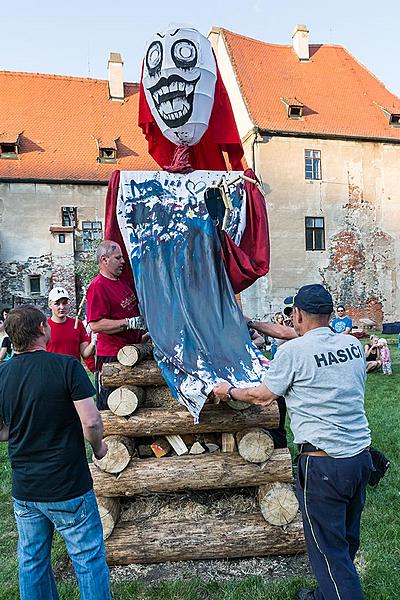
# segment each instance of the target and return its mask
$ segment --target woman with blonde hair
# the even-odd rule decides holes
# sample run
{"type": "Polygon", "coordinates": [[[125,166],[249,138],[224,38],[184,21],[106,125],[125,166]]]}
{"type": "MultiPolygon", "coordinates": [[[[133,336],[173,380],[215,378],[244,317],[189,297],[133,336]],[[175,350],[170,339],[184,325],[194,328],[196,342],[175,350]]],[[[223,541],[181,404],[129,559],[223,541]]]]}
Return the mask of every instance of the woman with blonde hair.
{"type": "Polygon", "coordinates": [[[381,367],[382,363],[380,357],[380,351],[378,343],[380,339],[374,335],[370,335],[370,343],[366,344],[364,348],[367,365],[366,367],[367,373],[373,371],[377,370],[381,367]]]}

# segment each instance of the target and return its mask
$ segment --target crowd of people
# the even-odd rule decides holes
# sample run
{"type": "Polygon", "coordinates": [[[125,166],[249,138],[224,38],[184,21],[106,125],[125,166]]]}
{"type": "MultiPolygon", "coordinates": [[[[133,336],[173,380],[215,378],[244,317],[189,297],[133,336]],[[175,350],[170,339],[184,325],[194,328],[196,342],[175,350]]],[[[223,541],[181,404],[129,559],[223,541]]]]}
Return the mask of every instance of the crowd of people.
{"type": "MultiPolygon", "coordinates": [[[[18,532],[19,581],[21,600],[58,599],[50,559],[51,545],[54,529],[62,535],[74,566],[82,599],[111,599],[101,524],[85,453],[85,438],[99,459],[107,454],[100,411],[106,408],[109,390],[102,385],[100,376],[103,364],[117,361],[118,351],[125,345],[143,341],[148,338],[135,293],[123,275],[125,263],[120,245],[107,239],[99,245],[97,252],[99,272],[87,290],[87,331],[81,321],[70,317],[69,293],[63,285],[56,285],[49,293],[50,318],[36,307],[26,305],[2,312],[0,323],[1,359],[0,374],[0,441],[7,441],[13,474],[12,492],[18,532]],[[96,375],[95,391],[80,360],[89,361],[96,375]]],[[[364,408],[365,373],[382,368],[384,374],[391,374],[390,354],[386,340],[372,336],[365,348],[351,335],[352,323],[343,305],[337,306],[335,319],[329,320],[334,308],[331,295],[321,284],[302,286],[295,296],[285,299],[282,312],[277,312],[272,323],[246,318],[253,342],[260,345],[267,335],[271,341],[271,363],[263,381],[257,387],[233,387],[227,382],[219,382],[212,391],[222,402],[231,399],[264,406],[278,402],[281,423],[273,438],[276,447],[287,446],[285,420],[287,410],[298,449],[297,494],[302,513],[307,550],[318,584],[317,590],[299,589],[297,599],[363,598],[354,558],[359,545],[361,515],[365,500],[365,490],[372,468],[369,450],[371,439],[364,408]]]]}

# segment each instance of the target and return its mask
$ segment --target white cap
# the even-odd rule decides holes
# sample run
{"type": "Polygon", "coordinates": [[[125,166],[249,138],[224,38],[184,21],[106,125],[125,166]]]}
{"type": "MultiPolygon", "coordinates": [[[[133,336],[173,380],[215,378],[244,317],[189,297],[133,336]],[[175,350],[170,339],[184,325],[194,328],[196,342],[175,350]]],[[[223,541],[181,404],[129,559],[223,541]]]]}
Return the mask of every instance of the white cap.
{"type": "Polygon", "coordinates": [[[69,299],[69,294],[66,289],[60,286],[55,286],[50,292],[48,298],[49,301],[53,301],[54,302],[60,300],[61,298],[65,298],[69,299]]]}

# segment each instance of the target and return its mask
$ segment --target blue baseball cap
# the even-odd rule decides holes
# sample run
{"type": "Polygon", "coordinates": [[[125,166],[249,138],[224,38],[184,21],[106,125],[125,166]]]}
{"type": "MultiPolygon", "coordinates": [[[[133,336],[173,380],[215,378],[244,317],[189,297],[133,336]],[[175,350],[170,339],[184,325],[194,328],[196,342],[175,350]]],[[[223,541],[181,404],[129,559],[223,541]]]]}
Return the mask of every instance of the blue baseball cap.
{"type": "Polygon", "coordinates": [[[333,302],[331,294],[320,284],[310,284],[300,288],[294,299],[294,306],[298,307],[306,312],[313,314],[331,314],[333,310],[333,302]]]}

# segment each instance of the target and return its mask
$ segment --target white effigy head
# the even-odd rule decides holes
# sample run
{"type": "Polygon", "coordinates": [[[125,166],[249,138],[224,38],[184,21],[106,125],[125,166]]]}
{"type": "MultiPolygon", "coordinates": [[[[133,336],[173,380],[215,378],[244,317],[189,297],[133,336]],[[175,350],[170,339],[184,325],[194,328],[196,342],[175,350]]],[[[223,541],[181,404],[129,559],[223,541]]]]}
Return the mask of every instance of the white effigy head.
{"type": "Polygon", "coordinates": [[[216,63],[210,42],[194,28],[171,28],[155,35],[148,43],[144,60],[142,81],[146,99],[152,114],[158,126],[165,137],[175,144],[191,146],[197,144],[207,129],[214,102],[214,94],[217,75],[216,63]]]}

